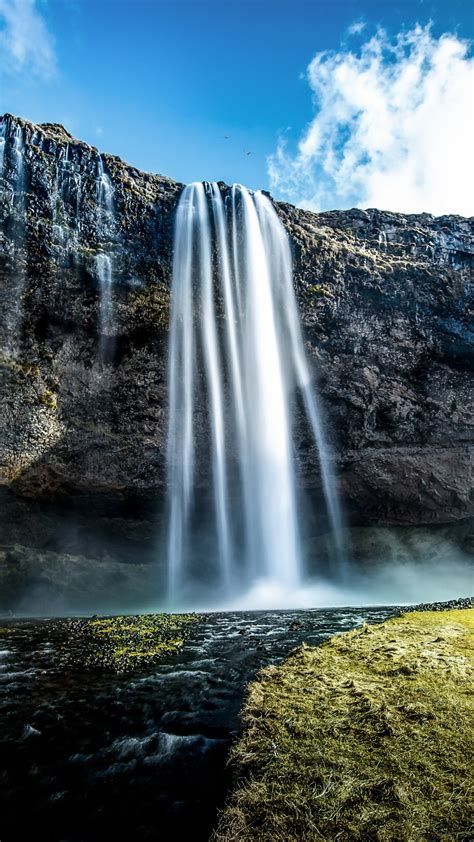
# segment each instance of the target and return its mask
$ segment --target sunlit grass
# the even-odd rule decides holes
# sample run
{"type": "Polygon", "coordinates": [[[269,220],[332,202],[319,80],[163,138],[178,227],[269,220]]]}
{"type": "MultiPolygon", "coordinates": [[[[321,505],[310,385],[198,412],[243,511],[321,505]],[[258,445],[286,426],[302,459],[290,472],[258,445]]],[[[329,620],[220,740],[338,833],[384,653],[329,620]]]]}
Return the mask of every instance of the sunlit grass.
{"type": "Polygon", "coordinates": [[[67,631],[67,643],[62,646],[59,656],[61,666],[117,672],[127,672],[151,666],[164,655],[176,652],[184,645],[187,626],[198,619],[198,615],[151,614],[153,615],[127,616],[59,621],[57,624],[67,631]]]}
{"type": "Polygon", "coordinates": [[[307,840],[374,840],[381,842],[420,842],[424,840],[463,840],[471,838],[470,789],[473,749],[473,639],[474,609],[439,612],[411,613],[378,626],[369,626],[335,637],[319,648],[300,647],[283,665],[265,668],[249,689],[243,712],[244,734],[233,749],[231,761],[235,774],[235,789],[221,818],[215,840],[247,842],[303,842],[307,840]]]}

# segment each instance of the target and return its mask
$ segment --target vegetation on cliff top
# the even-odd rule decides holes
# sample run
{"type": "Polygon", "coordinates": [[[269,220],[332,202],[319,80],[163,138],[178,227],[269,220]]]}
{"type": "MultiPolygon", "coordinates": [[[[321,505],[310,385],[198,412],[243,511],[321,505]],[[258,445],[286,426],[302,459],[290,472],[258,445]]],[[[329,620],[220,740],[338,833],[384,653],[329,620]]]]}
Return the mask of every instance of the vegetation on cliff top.
{"type": "Polygon", "coordinates": [[[60,650],[58,660],[60,667],[99,670],[118,673],[138,671],[153,666],[164,655],[176,652],[183,646],[188,625],[198,619],[198,615],[151,614],[153,615],[122,616],[58,621],[55,625],[67,630],[68,641],[60,650]]]}
{"type": "Polygon", "coordinates": [[[300,647],[285,663],[264,669],[250,686],[243,712],[244,733],[233,749],[231,759],[236,778],[235,789],[223,813],[214,839],[223,842],[303,842],[307,840],[358,840],[384,842],[419,842],[426,840],[466,840],[471,837],[469,780],[472,769],[473,653],[474,609],[439,612],[418,612],[335,637],[319,648],[300,647]]]}

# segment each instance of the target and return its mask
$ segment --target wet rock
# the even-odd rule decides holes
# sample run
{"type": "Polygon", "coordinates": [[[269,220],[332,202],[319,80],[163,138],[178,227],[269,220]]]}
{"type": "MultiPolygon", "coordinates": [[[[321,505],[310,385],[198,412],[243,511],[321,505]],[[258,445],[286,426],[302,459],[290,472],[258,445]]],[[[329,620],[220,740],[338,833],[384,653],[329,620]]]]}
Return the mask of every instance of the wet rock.
{"type": "MultiPolygon", "coordinates": [[[[42,548],[45,533],[53,543],[58,540],[51,525],[58,507],[78,512],[80,538],[71,552],[87,555],[87,534],[95,516],[104,535],[118,536],[115,551],[155,553],[163,515],[167,416],[167,341],[174,215],[182,185],[163,176],[146,174],[76,139],[58,124],[36,125],[8,115],[3,119],[7,140],[0,184],[1,390],[1,480],[17,501],[13,520],[2,519],[0,541],[9,545],[30,530],[27,500],[41,504],[30,545],[42,548]],[[107,336],[102,334],[97,256],[105,253],[111,258],[113,323],[107,336]],[[104,173],[112,192],[111,209],[106,206],[101,185],[104,173]],[[98,498],[110,501],[106,516],[98,498]]],[[[472,299],[473,220],[455,216],[405,215],[371,209],[312,213],[282,203],[275,206],[290,237],[294,261],[294,280],[309,359],[318,384],[334,453],[340,493],[352,524],[433,524],[460,521],[473,514],[471,366],[474,346],[470,315],[472,299]]],[[[310,534],[318,535],[322,525],[315,515],[321,495],[319,462],[301,412],[294,431],[301,483],[306,493],[310,534]]],[[[209,489],[209,465],[199,464],[203,502],[209,489]]],[[[94,543],[92,555],[101,555],[94,543]]]]}
{"type": "Polygon", "coordinates": [[[150,587],[152,582],[150,565],[122,563],[110,558],[100,559],[35,549],[18,544],[8,547],[0,546],[0,614],[52,614],[64,614],[69,612],[86,611],[100,603],[111,610],[132,605],[145,605],[150,602],[152,591],[150,587]]]}
{"type": "Polygon", "coordinates": [[[416,611],[446,611],[454,609],[471,609],[474,605],[474,597],[465,597],[442,602],[422,603],[405,609],[405,613],[416,611]]]}
{"type": "Polygon", "coordinates": [[[290,631],[294,631],[302,627],[302,625],[301,621],[295,620],[293,620],[289,625],[288,627],[290,631]]]}

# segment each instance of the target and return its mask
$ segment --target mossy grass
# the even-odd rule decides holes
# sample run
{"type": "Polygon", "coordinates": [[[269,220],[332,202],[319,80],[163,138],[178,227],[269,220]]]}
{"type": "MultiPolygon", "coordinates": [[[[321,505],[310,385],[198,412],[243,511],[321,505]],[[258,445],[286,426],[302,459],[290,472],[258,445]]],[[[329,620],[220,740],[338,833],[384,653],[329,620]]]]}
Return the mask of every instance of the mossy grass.
{"type": "Polygon", "coordinates": [[[266,667],[249,687],[243,711],[244,733],[232,750],[230,762],[235,774],[235,787],[214,836],[214,842],[292,842],[362,840],[366,842],[413,842],[472,839],[472,817],[470,813],[473,746],[473,653],[474,609],[439,612],[417,612],[334,637],[319,648],[300,647],[283,665],[266,667]]]}
{"type": "Polygon", "coordinates": [[[140,324],[142,328],[149,329],[153,331],[160,330],[167,330],[169,322],[170,300],[170,291],[160,284],[155,283],[137,291],[133,294],[129,303],[128,314],[130,318],[140,324]]]}
{"type": "Polygon", "coordinates": [[[328,284],[322,284],[318,283],[310,286],[306,289],[306,294],[310,296],[320,296],[325,297],[334,298],[334,293],[331,289],[328,284]]]}
{"type": "Polygon", "coordinates": [[[132,616],[97,617],[90,619],[76,619],[57,621],[55,625],[68,633],[66,641],[59,650],[58,661],[59,667],[119,673],[139,671],[152,667],[165,655],[179,651],[184,644],[188,626],[200,618],[195,614],[182,615],[174,614],[152,614],[132,616]]]}
{"type": "Polygon", "coordinates": [[[57,395],[50,390],[46,389],[42,393],[38,394],[38,402],[49,409],[53,410],[57,410],[57,395]]]}

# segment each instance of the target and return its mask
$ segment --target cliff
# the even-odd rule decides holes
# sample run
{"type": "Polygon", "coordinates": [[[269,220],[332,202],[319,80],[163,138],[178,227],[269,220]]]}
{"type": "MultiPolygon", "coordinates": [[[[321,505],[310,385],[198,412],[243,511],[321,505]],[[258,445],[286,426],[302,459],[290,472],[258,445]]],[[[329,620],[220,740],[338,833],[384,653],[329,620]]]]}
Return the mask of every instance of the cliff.
{"type": "MultiPolygon", "coordinates": [[[[94,530],[109,536],[108,553],[120,552],[124,535],[131,549],[156,546],[155,520],[163,510],[167,408],[166,365],[174,212],[183,186],[167,178],[144,173],[72,137],[58,124],[36,125],[6,114],[0,121],[0,217],[1,359],[2,371],[0,461],[5,513],[1,543],[25,542],[25,522],[30,545],[57,548],[57,512],[69,531],[67,546],[77,552],[77,534],[92,547],[94,530]]],[[[369,209],[315,214],[284,204],[275,205],[292,241],[295,285],[308,352],[319,387],[337,465],[341,493],[349,520],[355,524],[440,524],[463,520],[472,515],[472,295],[473,221],[456,216],[404,215],[369,209]]],[[[296,433],[302,484],[316,501],[320,492],[317,458],[301,418],[296,433]]]]}

